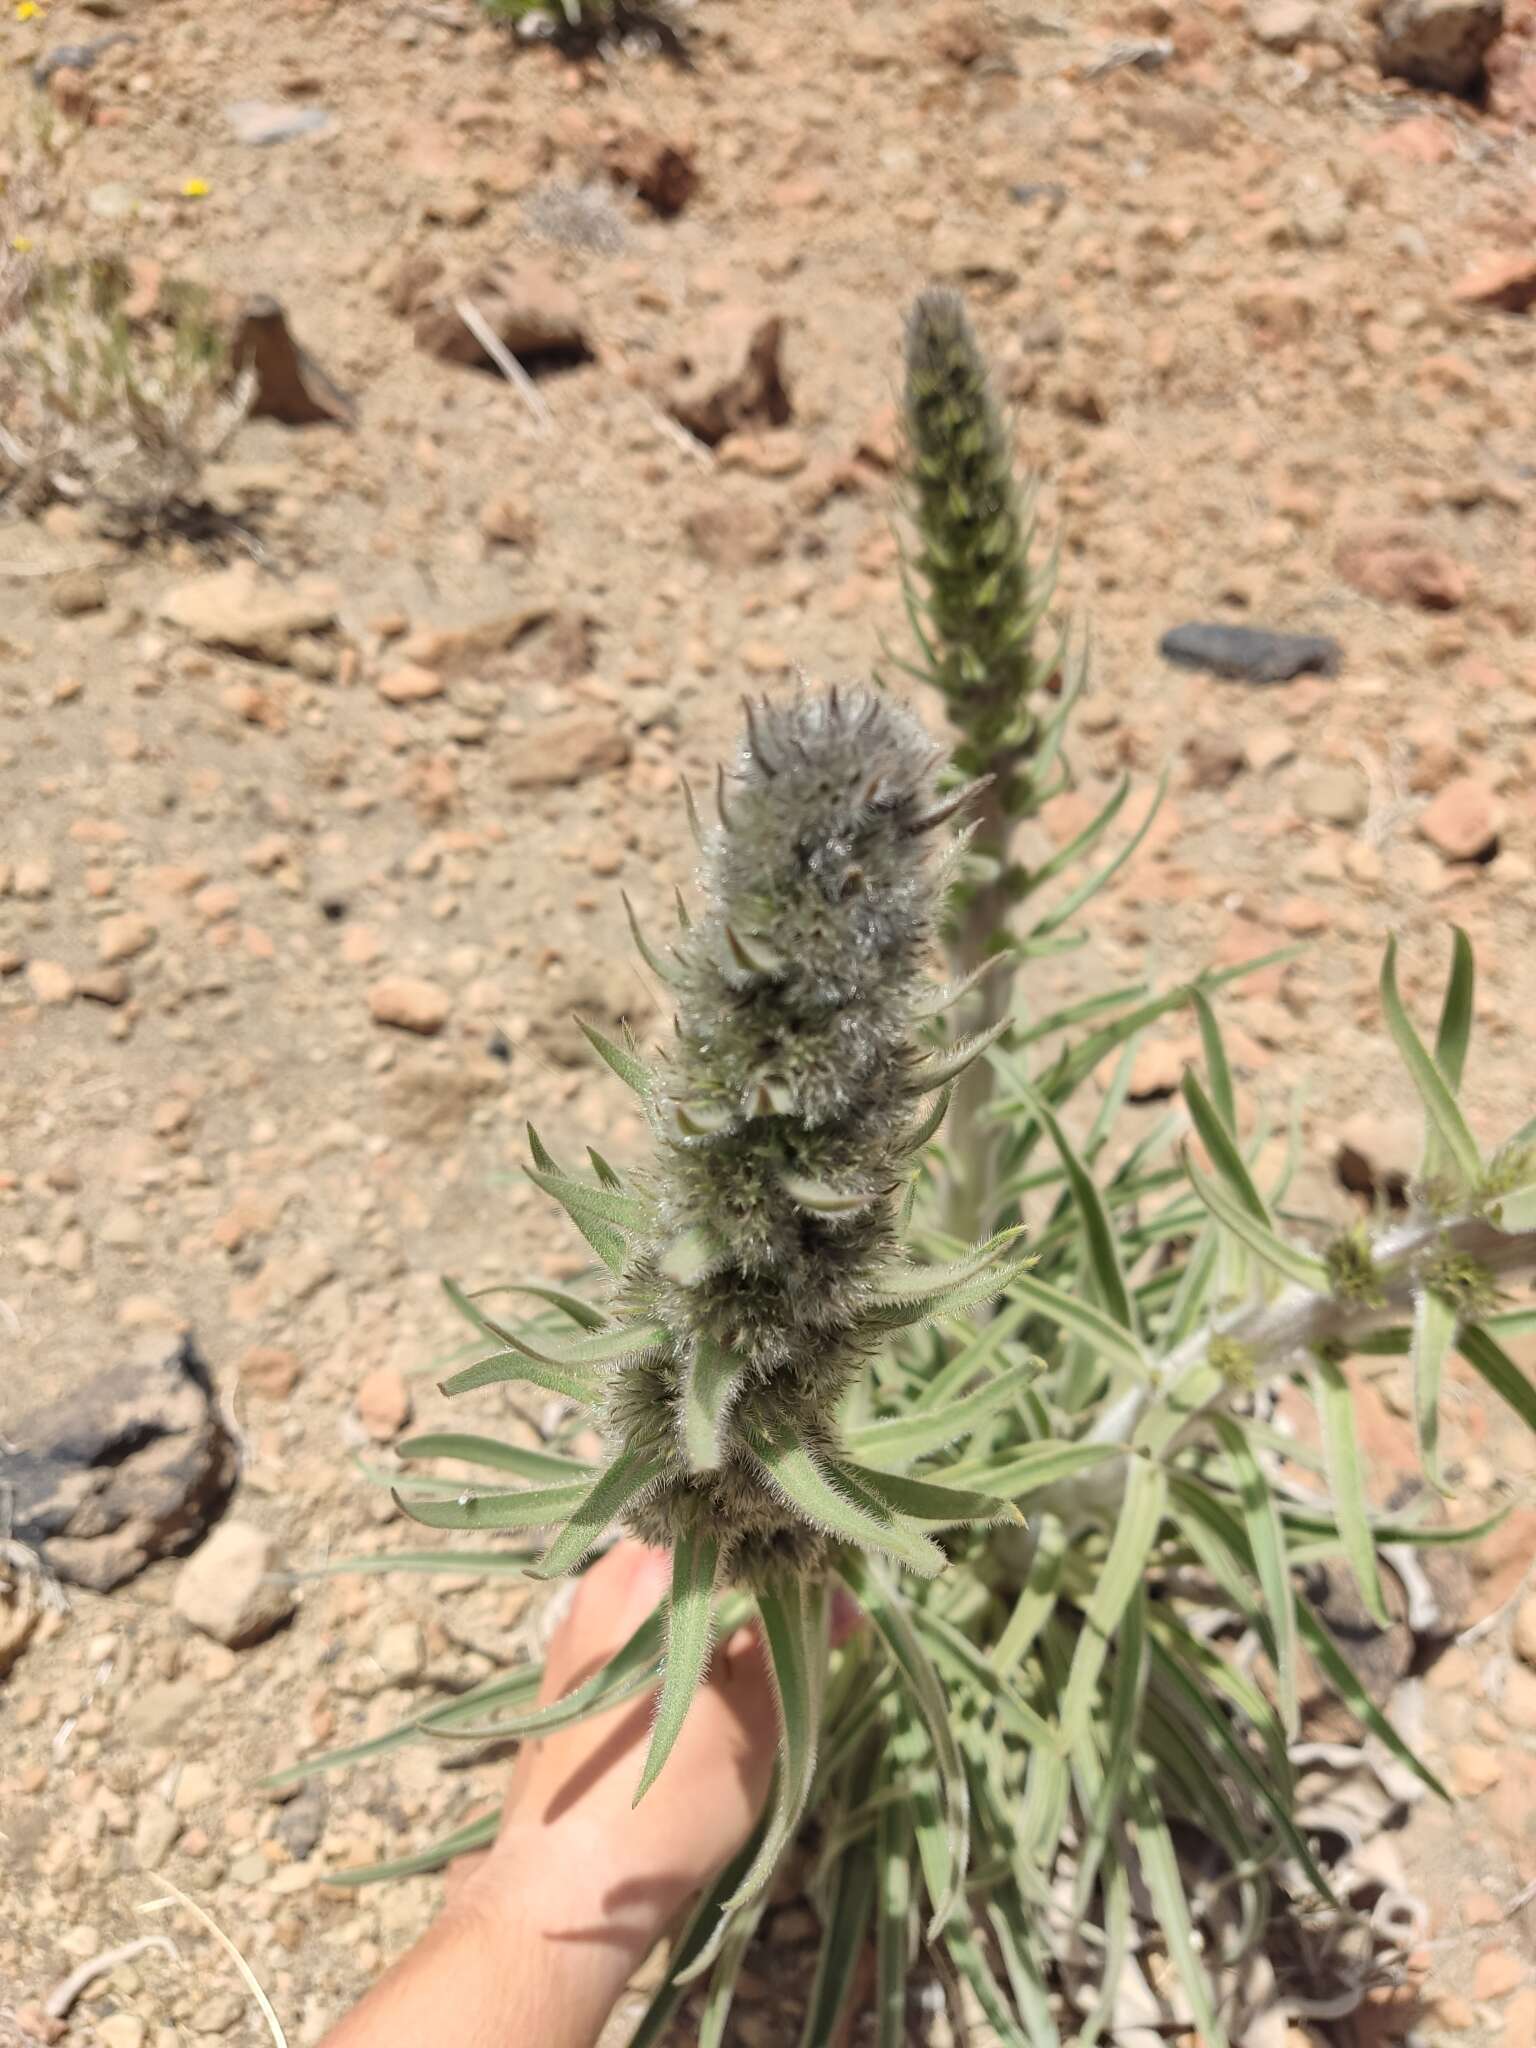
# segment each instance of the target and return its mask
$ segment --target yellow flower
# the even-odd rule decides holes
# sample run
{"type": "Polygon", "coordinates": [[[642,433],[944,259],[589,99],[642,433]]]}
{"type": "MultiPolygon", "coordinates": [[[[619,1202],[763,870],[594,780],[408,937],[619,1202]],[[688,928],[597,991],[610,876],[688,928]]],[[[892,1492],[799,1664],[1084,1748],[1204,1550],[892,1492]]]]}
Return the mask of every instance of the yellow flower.
{"type": "Polygon", "coordinates": [[[182,196],[191,199],[199,199],[208,195],[210,188],[207,181],[199,177],[191,177],[184,181],[181,190],[182,196]]]}
{"type": "Polygon", "coordinates": [[[40,17],[42,10],[37,0],[20,0],[15,10],[16,19],[23,22],[40,17]]]}
{"type": "Polygon", "coordinates": [[[31,252],[34,246],[32,238],[24,234],[16,234],[11,238],[10,246],[14,253],[21,255],[25,255],[31,252]]]}

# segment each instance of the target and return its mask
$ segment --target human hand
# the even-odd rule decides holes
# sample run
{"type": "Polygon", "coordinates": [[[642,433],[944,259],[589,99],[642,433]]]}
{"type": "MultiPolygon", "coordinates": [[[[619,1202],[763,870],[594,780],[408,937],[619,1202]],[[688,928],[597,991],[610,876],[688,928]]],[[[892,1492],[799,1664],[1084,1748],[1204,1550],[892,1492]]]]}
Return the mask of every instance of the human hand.
{"type": "MultiPolygon", "coordinates": [[[[665,1768],[638,1807],[633,1804],[650,1737],[655,1695],[629,1702],[523,1747],[515,1766],[497,1843],[459,1874],[454,1896],[502,1918],[510,1909],[524,1922],[531,1911],[554,1940],[593,1945],[628,1972],[658,1939],[678,1910],[745,1842],[766,1800],[776,1750],[777,1722],[770,1680],[756,1629],[743,1626],[718,1646],[665,1768]]],[[[623,1644],[668,1590],[671,1563],[665,1554],[626,1540],[586,1573],[549,1649],[540,1702],[557,1700],[583,1681],[623,1644]]]]}

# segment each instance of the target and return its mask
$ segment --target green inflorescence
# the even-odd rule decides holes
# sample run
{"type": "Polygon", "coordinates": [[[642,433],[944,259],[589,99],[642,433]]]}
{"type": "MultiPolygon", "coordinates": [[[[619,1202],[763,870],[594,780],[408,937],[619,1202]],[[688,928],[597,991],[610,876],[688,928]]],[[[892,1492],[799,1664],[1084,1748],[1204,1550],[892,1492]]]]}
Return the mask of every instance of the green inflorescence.
{"type": "Polygon", "coordinates": [[[676,1044],[657,1065],[588,1031],[599,1051],[644,1099],[656,1146],[647,1174],[627,1189],[605,1165],[596,1187],[563,1174],[536,1139],[533,1179],[562,1202],[613,1270],[616,1327],[543,1362],[558,1373],[586,1375],[612,1459],[550,1556],[569,1569],[618,1517],[650,1543],[714,1545],[721,1575],[754,1584],[820,1570],[839,1541],[883,1551],[920,1570],[938,1570],[944,1556],[891,1496],[889,1476],[851,1468],[839,1438],[838,1407],[874,1352],[898,1330],[1001,1290],[1012,1269],[996,1257],[1012,1231],[940,1268],[916,1268],[899,1257],[893,1196],[940,1119],[930,1102],[982,1049],[978,1041],[925,1057],[918,1026],[936,1008],[925,970],[944,888],[929,836],[957,807],[934,787],[939,754],[914,720],[883,695],[833,691],[748,707],[748,734],[729,785],[721,778],[719,828],[703,838],[703,909],[666,954],[640,939],[645,958],[668,982],[676,1014],[676,1044]]]}
{"type": "Polygon", "coordinates": [[[1495,1274],[1482,1262],[1452,1247],[1441,1246],[1422,1268],[1423,1284],[1455,1307],[1459,1316],[1475,1318],[1490,1313],[1498,1307],[1502,1298],[1495,1274]]]}
{"type": "Polygon", "coordinates": [[[1358,1227],[1333,1239],[1326,1249],[1324,1257],[1332,1292],[1338,1300],[1357,1306],[1381,1306],[1386,1300],[1380,1273],[1375,1263],[1369,1235],[1363,1228],[1358,1227]]]}
{"type": "Polygon", "coordinates": [[[1208,1349],[1209,1362],[1229,1385],[1242,1389],[1250,1389],[1257,1383],[1257,1359],[1252,1347],[1228,1335],[1218,1334],[1211,1339],[1208,1349]]]}
{"type": "Polygon", "coordinates": [[[963,774],[996,776],[996,802],[1005,816],[1018,816],[1030,801],[1025,774],[1040,730],[1031,699],[1045,676],[1034,652],[1035,633],[1050,593],[1050,577],[1035,578],[1028,558],[1032,519],[1015,477],[1008,438],[983,357],[960,295],[935,287],[919,295],[907,324],[905,412],[919,546],[915,566],[925,588],[925,609],[932,639],[932,678],[943,691],[960,737],[954,761],[963,774]]]}

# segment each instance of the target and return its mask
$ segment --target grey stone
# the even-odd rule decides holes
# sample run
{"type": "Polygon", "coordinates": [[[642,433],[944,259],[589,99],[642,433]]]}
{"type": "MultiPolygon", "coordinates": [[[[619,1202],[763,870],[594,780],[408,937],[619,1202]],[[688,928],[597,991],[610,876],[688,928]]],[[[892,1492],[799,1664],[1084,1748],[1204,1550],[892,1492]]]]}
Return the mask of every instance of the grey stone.
{"type": "Polygon", "coordinates": [[[1386,0],[1380,15],[1379,65],[1384,75],[1401,77],[1419,85],[1458,94],[1473,92],[1482,79],[1484,57],[1505,26],[1503,0],[1386,0]]]}
{"type": "Polygon", "coordinates": [[[1167,631],[1158,645],[1161,655],[1171,663],[1232,679],[1261,683],[1284,682],[1306,672],[1334,675],[1343,653],[1338,642],[1327,636],[1295,634],[1216,623],[1190,623],[1167,631]]]}
{"type": "Polygon", "coordinates": [[[156,1559],[190,1550],[222,1511],[238,1475],[237,1451],[218,1413],[208,1369],[190,1336],[183,1338],[154,1365],[124,1364],[85,1377],[72,1392],[7,1426],[14,1450],[0,1449],[0,1491],[10,1490],[14,1535],[41,1554],[54,1574],[67,1581],[104,1592],[124,1582],[156,1559]]]}

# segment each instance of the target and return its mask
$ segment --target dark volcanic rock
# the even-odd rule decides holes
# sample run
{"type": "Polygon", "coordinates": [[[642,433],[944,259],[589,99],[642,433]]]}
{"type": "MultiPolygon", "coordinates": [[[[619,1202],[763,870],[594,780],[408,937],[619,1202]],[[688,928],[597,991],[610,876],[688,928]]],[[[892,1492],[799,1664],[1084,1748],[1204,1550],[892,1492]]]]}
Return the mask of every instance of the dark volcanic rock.
{"type": "Polygon", "coordinates": [[[10,1499],[13,1534],[40,1554],[58,1578],[99,1591],[112,1590],[158,1558],[190,1550],[224,1508],[238,1475],[237,1451],[219,1415],[207,1367],[190,1338],[184,1338],[156,1365],[123,1364],[95,1374],[66,1396],[21,1418],[10,1432],[17,1448],[0,1450],[0,1490],[10,1499]]]}
{"type": "Polygon", "coordinates": [[[1263,683],[1283,682],[1305,672],[1335,674],[1341,657],[1340,644],[1327,636],[1290,634],[1216,623],[1190,623],[1167,631],[1159,644],[1159,652],[1171,663],[1234,679],[1263,683]]]}

